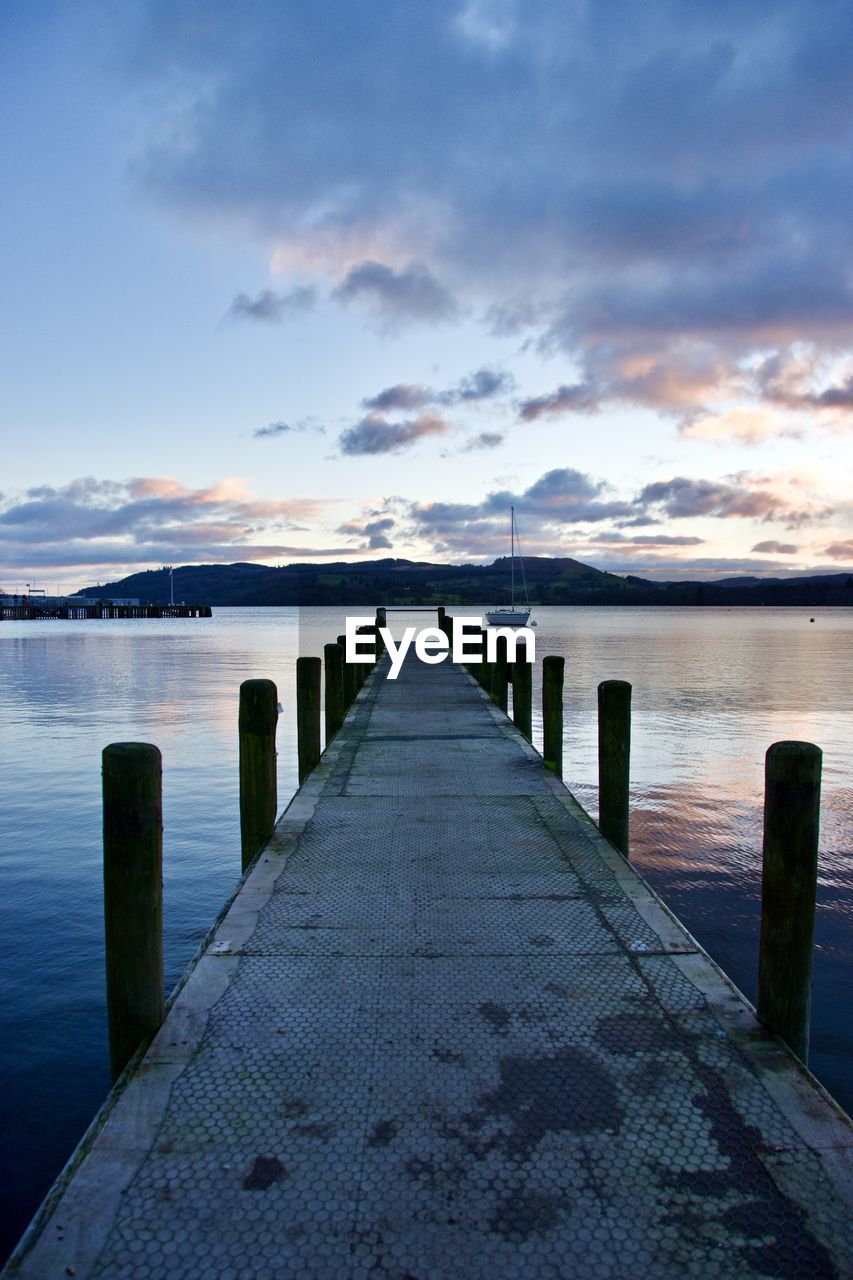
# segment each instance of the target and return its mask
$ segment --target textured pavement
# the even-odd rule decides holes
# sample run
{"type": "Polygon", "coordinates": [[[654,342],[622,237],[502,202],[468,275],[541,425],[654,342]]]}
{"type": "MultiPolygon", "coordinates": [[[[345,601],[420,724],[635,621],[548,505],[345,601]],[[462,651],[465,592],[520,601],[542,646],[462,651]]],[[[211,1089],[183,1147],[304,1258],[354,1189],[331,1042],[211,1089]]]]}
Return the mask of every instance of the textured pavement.
{"type": "Polygon", "coordinates": [[[850,1123],[751,1016],[749,1008],[595,828],[504,717],[459,668],[408,663],[396,683],[375,672],[314,776],[303,787],[188,980],[145,1061],[111,1103],[8,1272],[43,1279],[72,1273],[102,1280],[567,1280],[577,1278],[843,1277],[851,1274],[850,1123]]]}

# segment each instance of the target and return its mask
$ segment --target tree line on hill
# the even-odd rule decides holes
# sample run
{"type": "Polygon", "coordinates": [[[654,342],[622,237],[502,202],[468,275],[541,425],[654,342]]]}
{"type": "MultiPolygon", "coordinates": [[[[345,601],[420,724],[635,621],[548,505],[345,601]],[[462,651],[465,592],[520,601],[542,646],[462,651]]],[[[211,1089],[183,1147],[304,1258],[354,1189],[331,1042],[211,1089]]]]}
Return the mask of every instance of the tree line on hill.
{"type": "MultiPolygon", "coordinates": [[[[173,569],[174,600],[222,606],[377,605],[500,605],[510,603],[510,559],[500,558],[488,565],[450,565],[392,559],[361,563],[298,564],[276,567],[248,563],[186,566],[173,569]]],[[[731,606],[762,605],[853,606],[853,574],[843,573],[784,578],[741,577],[711,581],[657,581],[605,572],[569,558],[532,557],[524,561],[531,604],[549,605],[604,605],[731,606]]],[[[79,594],[104,598],[123,597],[139,598],[143,603],[169,603],[170,576],[167,568],[136,573],[116,582],[83,589],[79,594]]]]}

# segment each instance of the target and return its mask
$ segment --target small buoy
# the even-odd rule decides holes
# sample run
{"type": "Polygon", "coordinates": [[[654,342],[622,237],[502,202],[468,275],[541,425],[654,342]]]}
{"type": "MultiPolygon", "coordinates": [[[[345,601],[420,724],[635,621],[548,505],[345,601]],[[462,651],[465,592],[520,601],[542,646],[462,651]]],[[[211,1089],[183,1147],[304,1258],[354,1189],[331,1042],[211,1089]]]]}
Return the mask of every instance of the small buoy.
{"type": "Polygon", "coordinates": [[[814,623],[815,622],[815,618],[813,617],[810,618],[810,623],[814,623]]]}

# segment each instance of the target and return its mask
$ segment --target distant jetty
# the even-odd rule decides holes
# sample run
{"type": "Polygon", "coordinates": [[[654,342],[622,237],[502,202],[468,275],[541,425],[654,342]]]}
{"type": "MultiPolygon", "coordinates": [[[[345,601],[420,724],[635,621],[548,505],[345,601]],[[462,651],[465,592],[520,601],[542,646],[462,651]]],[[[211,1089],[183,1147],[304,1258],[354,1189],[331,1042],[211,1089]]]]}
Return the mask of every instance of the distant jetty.
{"type": "Polygon", "coordinates": [[[10,595],[0,594],[0,620],[10,621],[29,620],[147,619],[172,618],[208,618],[212,616],[211,606],[207,604],[143,604],[139,599],[123,598],[104,599],[93,597],[74,596],[10,595]]]}

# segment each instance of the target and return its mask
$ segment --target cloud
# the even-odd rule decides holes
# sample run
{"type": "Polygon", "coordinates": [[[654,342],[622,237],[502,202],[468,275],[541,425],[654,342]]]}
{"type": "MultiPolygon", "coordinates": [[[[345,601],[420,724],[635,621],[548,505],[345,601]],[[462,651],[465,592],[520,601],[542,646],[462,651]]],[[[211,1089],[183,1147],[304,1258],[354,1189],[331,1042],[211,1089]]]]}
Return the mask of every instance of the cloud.
{"type": "Polygon", "coordinates": [[[507,393],[514,387],[514,380],[509,372],[486,367],[482,367],[454,384],[443,389],[434,389],[421,384],[403,383],[395,384],[362,401],[362,405],[369,410],[384,412],[394,410],[408,411],[433,406],[463,406],[476,405],[507,393]]]}
{"type": "Polygon", "coordinates": [[[703,544],[706,540],[698,536],[678,535],[648,535],[628,536],[618,532],[597,532],[593,536],[595,542],[610,544],[623,544],[627,546],[694,546],[703,544]]]}
{"type": "MultiPolygon", "coordinates": [[[[690,478],[679,476],[668,480],[655,482],[645,486],[638,496],[637,502],[649,514],[657,511],[671,518],[715,517],[720,519],[747,518],[761,521],[780,520],[792,527],[811,521],[825,518],[831,514],[832,508],[820,501],[804,502],[800,494],[795,502],[791,496],[761,477],[740,477],[737,483],[690,478]]],[[[799,487],[794,479],[791,488],[799,487]]]]}
{"type": "Polygon", "coordinates": [[[268,290],[261,291],[253,299],[250,295],[241,292],[234,298],[227,312],[228,317],[234,319],[246,319],[269,323],[281,322],[286,316],[311,310],[317,302],[318,292],[314,286],[299,286],[283,294],[268,290]]]}
{"type": "Polygon", "coordinates": [[[363,539],[362,545],[364,549],[374,550],[392,548],[393,544],[389,536],[390,531],[395,527],[397,522],[393,517],[385,515],[364,521],[350,520],[339,526],[337,532],[363,539]]]}
{"type": "MultiPolygon", "coordinates": [[[[77,565],[141,565],[168,562],[193,563],[303,556],[309,552],[276,537],[282,531],[300,531],[328,507],[328,502],[312,499],[260,499],[254,496],[243,479],[226,479],[206,488],[190,489],[170,477],[142,477],[120,482],[83,478],[61,487],[40,486],[19,497],[8,496],[0,511],[0,564],[6,568],[77,565]]],[[[319,556],[332,553],[311,551],[319,556]]]]}
{"type": "Polygon", "coordinates": [[[451,294],[436,280],[428,268],[421,263],[411,262],[398,271],[387,264],[368,260],[353,267],[333,292],[333,297],[344,305],[353,302],[363,303],[385,330],[392,329],[401,323],[416,321],[435,323],[456,318],[458,306],[451,294]]]}
{"type": "Polygon", "coordinates": [[[308,420],[294,424],[290,424],[283,421],[278,421],[270,423],[264,427],[256,428],[252,433],[253,438],[277,438],[285,435],[310,431],[320,434],[325,434],[325,428],[315,422],[308,420]]]}
{"type": "Polygon", "coordinates": [[[772,540],[764,540],[752,546],[751,551],[765,554],[788,555],[794,555],[799,549],[798,545],[772,540]]]}
{"type": "Polygon", "coordinates": [[[503,442],[505,438],[503,433],[491,431],[484,431],[468,438],[462,448],[461,452],[468,452],[499,447],[503,442]]]}
{"type": "MultiPolygon", "coordinates": [[[[314,0],[251,0],[238,11],[225,0],[188,0],[183,6],[142,5],[139,22],[115,28],[133,47],[117,51],[157,107],[141,123],[134,177],[170,207],[265,243],[282,270],[338,282],[337,300],[363,303],[386,329],[411,318],[432,323],[475,310],[497,331],[535,335],[581,367],[580,385],[670,412],[690,408],[719,413],[728,385],[743,377],[745,361],[806,341],[822,352],[850,348],[853,279],[837,265],[851,260],[853,232],[847,213],[853,168],[849,142],[853,116],[847,69],[853,56],[853,29],[843,0],[829,0],[818,24],[807,0],[782,0],[780,5],[673,6],[670,0],[571,5],[507,0],[440,0],[430,5],[360,7],[328,21],[314,0]],[[619,373],[640,347],[649,368],[634,377],[619,373]]],[[[853,400],[849,375],[806,392],[818,410],[847,412],[853,400]]],[[[271,319],[262,295],[244,298],[237,313],[271,319]]]]}
{"type": "Polygon", "coordinates": [[[445,435],[450,432],[450,427],[439,415],[432,413],[423,413],[414,419],[395,423],[386,421],[380,414],[372,413],[342,432],[338,441],[342,453],[352,456],[400,452],[426,436],[445,435]]]}
{"type": "Polygon", "coordinates": [[[571,412],[594,413],[600,411],[600,396],[586,383],[578,383],[570,385],[561,385],[553,392],[524,400],[519,407],[519,415],[522,420],[533,421],[543,416],[560,415],[571,412]]]}
{"type": "Polygon", "coordinates": [[[711,414],[687,419],[681,425],[680,434],[687,439],[700,440],[721,445],[731,443],[754,446],[774,438],[785,437],[802,438],[803,429],[781,419],[778,414],[766,408],[748,408],[736,407],[716,415],[711,414]]]}
{"type": "Polygon", "coordinates": [[[838,541],[831,543],[823,548],[823,554],[828,556],[836,560],[846,560],[848,563],[853,564],[853,539],[845,539],[847,540],[838,541]]]}

